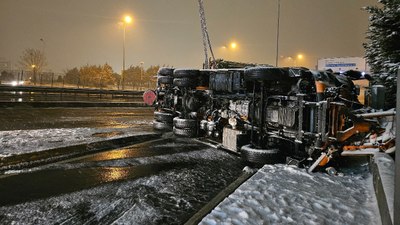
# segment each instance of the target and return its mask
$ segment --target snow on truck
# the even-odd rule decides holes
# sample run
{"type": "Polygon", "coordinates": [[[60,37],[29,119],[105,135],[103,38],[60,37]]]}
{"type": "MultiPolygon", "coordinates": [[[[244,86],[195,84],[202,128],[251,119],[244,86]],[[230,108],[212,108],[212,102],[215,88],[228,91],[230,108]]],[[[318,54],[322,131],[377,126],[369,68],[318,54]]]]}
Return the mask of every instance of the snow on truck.
{"type": "Polygon", "coordinates": [[[155,107],[154,118],[154,129],[168,131],[172,130],[175,135],[186,137],[205,137],[220,142],[222,147],[240,154],[245,161],[254,165],[285,163],[309,167],[310,171],[330,165],[346,151],[360,150],[367,147],[384,151],[394,146],[394,138],[390,137],[373,143],[367,137],[383,133],[383,129],[375,118],[395,113],[372,113],[358,101],[357,96],[359,91],[352,81],[358,72],[352,71],[342,74],[334,74],[328,71],[311,71],[305,68],[282,68],[260,66],[233,69],[184,69],[162,68],[158,71],[158,88],[154,91],[147,91],[144,95],[145,102],[155,107]]]}

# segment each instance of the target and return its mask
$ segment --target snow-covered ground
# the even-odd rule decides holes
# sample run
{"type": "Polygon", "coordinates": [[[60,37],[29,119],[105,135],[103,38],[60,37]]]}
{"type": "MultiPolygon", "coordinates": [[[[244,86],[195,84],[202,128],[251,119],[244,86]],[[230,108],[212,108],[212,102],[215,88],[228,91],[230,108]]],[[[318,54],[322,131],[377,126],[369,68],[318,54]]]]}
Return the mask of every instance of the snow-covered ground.
{"type": "MultiPolygon", "coordinates": [[[[330,176],[324,173],[309,173],[302,169],[284,165],[266,165],[222,202],[207,216],[199,223],[204,225],[223,224],[359,224],[380,224],[380,218],[372,184],[372,177],[368,170],[368,166],[365,162],[349,168],[343,168],[343,176],[330,176]]],[[[162,222],[177,222],[176,218],[160,218],[160,212],[182,207],[192,207],[193,202],[200,201],[193,198],[191,202],[179,196],[171,195],[177,190],[194,188],[191,182],[206,174],[189,173],[184,169],[177,169],[163,172],[150,178],[141,178],[106,184],[92,188],[65,194],[47,199],[41,199],[6,207],[0,207],[0,220],[20,224],[26,223],[37,224],[51,224],[55,222],[64,222],[68,224],[83,222],[89,222],[108,224],[114,221],[115,224],[156,224],[162,222]],[[170,207],[164,208],[159,206],[158,201],[167,201],[170,207]]],[[[151,118],[147,118],[146,124],[129,120],[134,125],[109,127],[82,127],[0,131],[0,157],[37,151],[66,146],[146,133],[148,131],[141,131],[140,127],[151,127],[151,118]]],[[[206,165],[211,162],[216,161],[215,157],[229,157],[209,149],[204,151],[183,152],[172,155],[153,158],[139,158],[131,160],[96,162],[96,166],[112,168],[118,168],[171,162],[175,162],[178,154],[180,160],[191,162],[195,159],[212,157],[199,163],[206,165]]],[[[68,170],[88,166],[88,163],[78,164],[56,165],[60,168],[51,167],[47,169],[68,170]]],[[[393,130],[388,128],[384,134],[393,135],[393,130]]],[[[190,149],[191,145],[185,144],[186,148],[190,149]]],[[[167,143],[162,147],[170,147],[167,143]]],[[[219,171],[206,171],[210,173],[219,171]]]]}
{"type": "Polygon", "coordinates": [[[34,152],[61,147],[86,143],[135,135],[147,134],[153,131],[152,127],[153,113],[152,109],[142,108],[109,108],[31,108],[27,109],[23,108],[4,108],[0,109],[0,157],[34,152]]]}
{"type": "Polygon", "coordinates": [[[146,132],[140,131],[130,128],[94,128],[83,127],[79,128],[58,128],[46,129],[24,130],[0,131],[0,157],[4,157],[8,156],[40,151],[67,146],[93,142],[110,139],[151,133],[152,132],[146,132]]]}
{"type": "MultiPolygon", "coordinates": [[[[176,140],[160,140],[150,143],[143,143],[112,151],[121,158],[113,158],[109,160],[99,159],[88,156],[87,160],[81,160],[44,166],[37,170],[22,171],[21,173],[6,178],[1,181],[21,177],[26,181],[23,187],[18,188],[26,191],[37,190],[37,185],[46,188],[57,189],[59,193],[40,198],[35,198],[29,201],[0,207],[0,224],[182,224],[221,190],[240,175],[242,166],[238,157],[188,140],[180,139],[176,140]],[[85,186],[73,192],[60,191],[60,186],[79,185],[79,182],[68,184],[64,180],[73,180],[77,174],[86,175],[85,179],[80,179],[82,183],[92,182],[91,187],[85,186]],[[105,175],[105,182],[98,184],[99,178],[90,176],[94,170],[101,171],[105,170],[109,171],[105,175]],[[63,179],[43,180],[49,174],[59,173],[63,179]],[[123,151],[136,153],[127,157],[125,154],[118,154],[123,151]],[[139,175],[144,172],[149,174],[145,176],[139,175]],[[141,151],[145,152],[145,156],[140,155],[141,151]]],[[[5,186],[0,184],[0,191],[5,186]]],[[[5,194],[0,192],[0,196],[5,194]]]]}
{"type": "Polygon", "coordinates": [[[372,176],[368,170],[368,165],[364,163],[358,167],[347,170],[343,176],[330,176],[324,173],[309,173],[302,169],[285,165],[266,165],[222,202],[208,215],[201,221],[201,225],[232,224],[336,224],[380,224],[380,219],[372,184],[372,176]]]}

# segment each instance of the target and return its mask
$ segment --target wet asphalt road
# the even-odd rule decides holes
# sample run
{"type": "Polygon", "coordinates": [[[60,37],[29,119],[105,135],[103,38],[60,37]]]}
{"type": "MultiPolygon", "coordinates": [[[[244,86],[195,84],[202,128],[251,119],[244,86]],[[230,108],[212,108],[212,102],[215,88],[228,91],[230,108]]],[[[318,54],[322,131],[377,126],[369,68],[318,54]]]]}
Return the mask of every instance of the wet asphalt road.
{"type": "Polygon", "coordinates": [[[218,193],[237,178],[241,173],[243,166],[238,157],[189,139],[166,138],[130,146],[125,148],[108,151],[38,168],[0,178],[0,224],[7,224],[17,222],[23,224],[108,224],[112,222],[124,224],[182,224],[218,193]]]}
{"type": "MultiPolygon", "coordinates": [[[[23,171],[15,171],[9,175],[0,177],[0,224],[164,224],[182,224],[218,193],[237,178],[242,172],[243,165],[240,159],[236,156],[190,139],[177,138],[170,134],[165,134],[159,139],[152,141],[90,155],[23,171]]],[[[151,109],[114,109],[91,108],[87,109],[55,109],[33,109],[29,112],[9,113],[7,115],[25,122],[25,126],[10,122],[6,124],[9,129],[36,129],[40,127],[57,127],[61,126],[76,127],[126,126],[134,128],[151,129],[151,123],[129,123],[133,118],[136,120],[151,121],[153,116],[151,109]],[[39,121],[48,121],[45,126],[39,121]],[[86,114],[92,115],[89,117],[82,116],[86,114]],[[37,119],[29,120],[30,116],[37,119]],[[47,120],[42,118],[46,114],[47,120]]]]}
{"type": "Polygon", "coordinates": [[[3,108],[0,107],[0,131],[15,130],[61,128],[93,127],[100,128],[135,128],[139,127],[143,130],[152,130],[151,122],[153,119],[153,108],[99,108],[39,108],[25,107],[3,108]]]}

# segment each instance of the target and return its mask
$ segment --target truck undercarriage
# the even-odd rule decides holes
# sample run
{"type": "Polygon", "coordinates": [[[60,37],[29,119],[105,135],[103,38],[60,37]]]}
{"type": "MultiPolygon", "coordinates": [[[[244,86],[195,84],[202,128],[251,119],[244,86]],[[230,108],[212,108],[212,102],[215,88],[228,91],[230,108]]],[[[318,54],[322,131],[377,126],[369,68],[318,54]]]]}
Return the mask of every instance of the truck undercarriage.
{"type": "MultiPolygon", "coordinates": [[[[154,95],[154,99],[151,103],[155,106],[155,114],[154,128],[160,130],[173,130],[174,135],[189,137],[208,137],[221,143],[222,147],[241,154],[244,160],[254,165],[260,165],[268,163],[286,163],[309,167],[312,170],[326,166],[340,156],[342,152],[360,148],[367,135],[383,132],[377,120],[368,117],[368,109],[358,101],[357,96],[359,91],[348,76],[340,74],[334,74],[327,71],[311,71],[305,68],[289,68],[263,67],[265,66],[234,69],[183,69],[161,68],[158,73],[158,88],[154,91],[149,91],[144,95],[154,95]]],[[[394,144],[392,139],[378,144],[378,148],[389,148],[394,144]]]]}

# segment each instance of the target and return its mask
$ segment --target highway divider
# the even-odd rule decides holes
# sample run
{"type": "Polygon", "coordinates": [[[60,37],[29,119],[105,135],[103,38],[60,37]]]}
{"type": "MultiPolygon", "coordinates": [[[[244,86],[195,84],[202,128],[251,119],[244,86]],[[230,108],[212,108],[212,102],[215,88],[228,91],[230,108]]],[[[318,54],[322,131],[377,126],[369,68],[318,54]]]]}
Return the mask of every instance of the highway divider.
{"type": "Polygon", "coordinates": [[[36,152],[34,152],[18,155],[14,155],[6,157],[0,157],[0,173],[4,173],[8,170],[24,169],[47,164],[80,156],[91,154],[98,152],[119,148],[139,143],[156,139],[160,137],[160,134],[156,133],[152,133],[148,134],[144,134],[132,136],[118,138],[89,143],[63,147],[36,152]]]}

